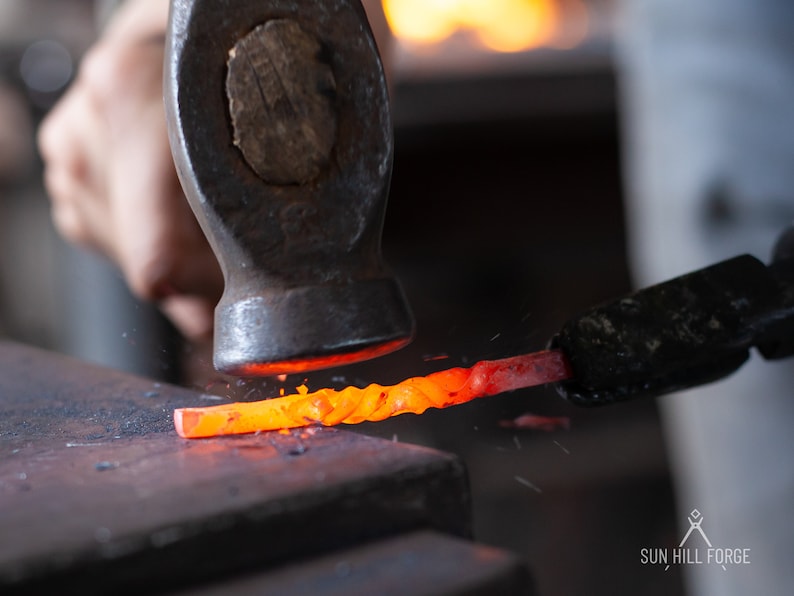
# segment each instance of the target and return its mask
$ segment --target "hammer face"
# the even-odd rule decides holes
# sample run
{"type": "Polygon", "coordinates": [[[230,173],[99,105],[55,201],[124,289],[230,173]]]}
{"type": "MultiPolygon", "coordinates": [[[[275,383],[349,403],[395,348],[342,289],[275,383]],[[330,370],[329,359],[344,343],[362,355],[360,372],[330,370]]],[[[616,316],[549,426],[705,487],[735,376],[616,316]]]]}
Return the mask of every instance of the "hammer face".
{"type": "Polygon", "coordinates": [[[216,312],[214,365],[221,371],[236,374],[271,374],[324,367],[373,357],[405,345],[413,337],[414,322],[400,287],[381,261],[380,240],[391,174],[393,151],[392,127],[385,76],[360,0],[172,0],[165,74],[166,109],[172,150],[183,189],[223,268],[226,289],[216,312]]]}
{"type": "Polygon", "coordinates": [[[262,292],[236,301],[222,300],[216,310],[214,366],[220,371],[241,376],[257,376],[299,372],[335,366],[373,358],[403,347],[412,338],[413,322],[401,289],[394,279],[385,278],[354,282],[343,285],[306,286],[262,292]]]}

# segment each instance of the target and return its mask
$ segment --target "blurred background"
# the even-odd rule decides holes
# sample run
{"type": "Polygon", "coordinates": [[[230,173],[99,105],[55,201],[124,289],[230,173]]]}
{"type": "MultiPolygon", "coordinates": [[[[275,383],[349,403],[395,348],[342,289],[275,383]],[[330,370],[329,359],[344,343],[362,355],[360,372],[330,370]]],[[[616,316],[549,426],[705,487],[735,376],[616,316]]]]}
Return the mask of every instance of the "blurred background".
{"type": "MultiPolygon", "coordinates": [[[[440,369],[542,348],[565,320],[581,310],[629,290],[621,193],[619,115],[612,51],[617,20],[612,0],[446,0],[383,0],[393,34],[395,167],[384,236],[384,254],[402,281],[418,320],[418,337],[409,348],[370,363],[309,375],[309,387],[392,382],[440,369]]],[[[461,406],[352,428],[360,432],[431,446],[459,454],[468,465],[473,492],[476,539],[521,553],[532,570],[540,594],[680,594],[679,570],[641,565],[640,548],[675,547],[680,539],[667,460],[654,401],[640,401],[602,410],[575,410],[548,388],[536,388],[461,406]],[[504,423],[526,413],[563,418],[555,430],[505,428],[504,423]]],[[[206,376],[207,348],[185,345],[153,307],[132,300],[117,272],[101,259],[66,245],[53,232],[33,138],[39,121],[68,85],[83,53],[98,34],[93,0],[2,0],[0,7],[0,335],[128,371],[225,395],[276,395],[279,388],[303,383],[303,378],[251,380],[206,376]]]]}

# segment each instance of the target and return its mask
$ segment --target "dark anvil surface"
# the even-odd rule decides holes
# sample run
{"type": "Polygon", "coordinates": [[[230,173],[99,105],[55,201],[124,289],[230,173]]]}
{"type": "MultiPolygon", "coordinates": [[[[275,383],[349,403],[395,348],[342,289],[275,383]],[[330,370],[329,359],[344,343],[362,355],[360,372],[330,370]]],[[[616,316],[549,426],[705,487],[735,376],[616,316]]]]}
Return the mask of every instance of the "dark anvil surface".
{"type": "Polygon", "coordinates": [[[208,585],[177,596],[222,596],[256,594],[331,596],[450,596],[454,595],[477,596],[509,595],[514,596],[536,596],[528,571],[516,555],[487,546],[426,530],[420,530],[353,547],[260,574],[244,575],[218,585],[208,585]]]}
{"type": "Polygon", "coordinates": [[[206,403],[207,395],[87,364],[17,344],[0,342],[0,590],[5,594],[17,589],[52,588],[101,592],[122,586],[126,589],[166,590],[252,567],[262,568],[416,527],[430,527],[461,536],[470,534],[470,505],[465,469],[456,458],[433,450],[327,428],[192,441],[177,437],[170,418],[174,407],[206,403]]]}

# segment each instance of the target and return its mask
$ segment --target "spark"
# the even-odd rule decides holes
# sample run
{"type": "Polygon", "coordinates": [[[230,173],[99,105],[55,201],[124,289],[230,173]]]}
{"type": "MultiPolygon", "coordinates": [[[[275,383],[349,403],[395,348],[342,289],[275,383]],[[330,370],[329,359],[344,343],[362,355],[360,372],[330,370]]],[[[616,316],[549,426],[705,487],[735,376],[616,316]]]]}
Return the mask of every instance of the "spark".
{"type": "Polygon", "coordinates": [[[260,393],[260,389],[256,387],[255,387],[251,389],[244,395],[243,400],[248,401],[250,397],[251,397],[259,393],[260,393]]]}
{"type": "Polygon", "coordinates": [[[439,354],[427,354],[422,357],[423,361],[427,362],[438,361],[442,360],[449,359],[449,355],[445,353],[439,354]]]}
{"type": "Polygon", "coordinates": [[[545,431],[549,432],[561,429],[568,430],[570,427],[570,418],[562,416],[546,416],[526,413],[513,420],[504,420],[500,421],[500,426],[504,428],[510,428],[527,429],[545,431]]]}
{"type": "Polygon", "coordinates": [[[520,476],[514,476],[514,478],[518,483],[531,489],[540,494],[542,493],[542,490],[528,480],[520,476]]]}
{"type": "Polygon", "coordinates": [[[78,443],[68,442],[64,445],[68,448],[81,447],[91,447],[104,445],[104,443],[78,443]]]}

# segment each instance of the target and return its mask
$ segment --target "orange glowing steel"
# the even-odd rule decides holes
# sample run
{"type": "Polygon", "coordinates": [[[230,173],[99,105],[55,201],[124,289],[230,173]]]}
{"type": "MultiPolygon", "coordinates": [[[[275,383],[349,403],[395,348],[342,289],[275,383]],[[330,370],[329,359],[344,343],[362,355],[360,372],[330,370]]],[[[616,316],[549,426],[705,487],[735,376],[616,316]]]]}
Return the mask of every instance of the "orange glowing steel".
{"type": "Polygon", "coordinates": [[[261,363],[255,362],[242,365],[236,368],[232,373],[241,376],[265,376],[297,373],[343,365],[375,358],[397,350],[410,342],[410,338],[404,338],[362,348],[356,351],[313,357],[306,357],[296,360],[288,360],[271,363],[261,363]]]}
{"type": "Polygon", "coordinates": [[[297,394],[262,401],[237,403],[216,406],[178,409],[173,412],[177,433],[184,438],[196,438],[300,427],[315,424],[330,426],[342,423],[354,424],[366,421],[379,421],[389,417],[405,413],[421,414],[428,408],[442,408],[467,402],[473,399],[525,387],[567,379],[571,376],[570,365],[561,351],[551,350],[499,360],[479,362],[470,368],[455,368],[433,373],[425,377],[413,377],[393,386],[371,385],[365,388],[347,387],[340,391],[323,389],[310,393],[305,386],[299,387],[297,394]]]}
{"type": "Polygon", "coordinates": [[[551,43],[562,30],[562,7],[571,8],[581,14],[582,0],[480,0],[383,0],[384,11],[394,34],[404,40],[420,44],[435,44],[448,38],[459,31],[472,32],[482,45],[492,50],[502,52],[515,52],[551,43]]]}

